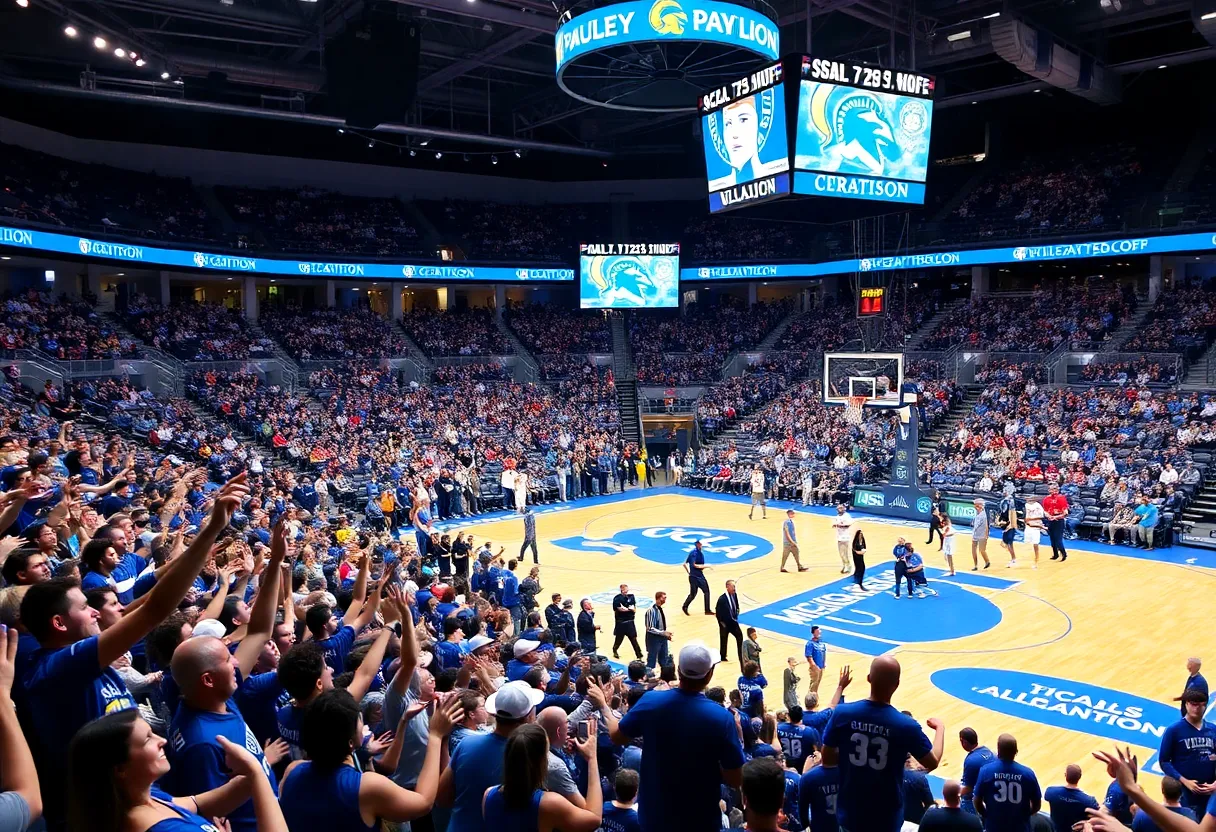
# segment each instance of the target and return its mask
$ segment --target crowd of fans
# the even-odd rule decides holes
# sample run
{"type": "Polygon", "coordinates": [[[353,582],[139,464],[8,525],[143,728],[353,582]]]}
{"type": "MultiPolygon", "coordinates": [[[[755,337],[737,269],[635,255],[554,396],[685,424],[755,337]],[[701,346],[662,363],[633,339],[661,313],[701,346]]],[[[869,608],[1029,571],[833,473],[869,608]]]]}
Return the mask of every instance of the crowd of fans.
{"type": "Polygon", "coordinates": [[[269,341],[252,333],[239,309],[231,309],[223,305],[193,301],[176,303],[164,308],[147,296],[133,295],[125,308],[126,326],[147,343],[184,361],[214,361],[241,360],[273,354],[273,346],[269,341]]]}
{"type": "Polygon", "coordinates": [[[504,310],[504,320],[521,342],[534,354],[611,353],[611,335],[604,312],[594,310],[572,310],[556,304],[512,304],[504,310]]]}
{"type": "Polygon", "coordinates": [[[1135,359],[1095,360],[1082,367],[1079,376],[1080,380],[1087,382],[1100,382],[1124,385],[1133,384],[1139,387],[1151,385],[1172,385],[1178,382],[1179,363],[1175,361],[1157,361],[1145,358],[1135,359]]]}
{"type": "Polygon", "coordinates": [[[290,306],[270,306],[263,309],[259,322],[268,334],[284,347],[291,356],[299,360],[341,360],[357,358],[377,358],[407,355],[409,351],[405,337],[389,322],[370,308],[328,309],[305,310],[290,306]]]}
{"type": "Polygon", "coordinates": [[[220,187],[215,191],[235,221],[250,226],[255,235],[254,248],[258,236],[264,238],[268,247],[286,252],[354,253],[371,256],[416,256],[423,253],[417,229],[407,220],[406,209],[396,199],[360,197],[307,188],[286,190],[220,187]]]}
{"type": "Polygon", "coordinates": [[[55,296],[51,293],[31,290],[7,296],[3,301],[4,316],[0,323],[0,349],[13,350],[23,349],[38,350],[57,360],[98,360],[137,356],[139,351],[137,343],[119,332],[99,318],[88,298],[71,298],[65,295],[55,296]]]}
{"type": "Polygon", "coordinates": [[[467,257],[475,259],[511,259],[553,261],[568,261],[578,250],[578,244],[586,237],[588,229],[611,227],[608,204],[581,204],[537,205],[451,200],[436,202],[423,200],[416,204],[437,228],[444,244],[460,244],[467,257]]]}
{"type": "Polygon", "coordinates": [[[1127,316],[1135,299],[1131,288],[1116,285],[1082,286],[1062,285],[1038,290],[1030,297],[981,296],[955,311],[921,342],[920,348],[926,350],[948,349],[958,344],[1000,352],[1050,352],[1064,342],[1078,345],[1104,342],[1127,316]]]}
{"type": "Polygon", "coordinates": [[[188,180],[92,164],[84,164],[11,145],[0,145],[5,159],[4,171],[0,176],[0,217],[94,233],[178,241],[214,241],[219,239],[218,225],[208,213],[205,204],[188,180]]]}
{"type": "Polygon", "coordinates": [[[1216,296],[1209,287],[1178,288],[1160,295],[1142,325],[1130,339],[1120,347],[1124,352],[1181,353],[1186,360],[1192,360],[1205,351],[1216,337],[1216,296]]]}
{"type": "Polygon", "coordinates": [[[494,309],[478,307],[443,310],[419,307],[406,314],[402,320],[402,326],[419,347],[429,356],[471,355],[477,356],[505,355],[513,351],[506,337],[497,326],[494,309]]]}

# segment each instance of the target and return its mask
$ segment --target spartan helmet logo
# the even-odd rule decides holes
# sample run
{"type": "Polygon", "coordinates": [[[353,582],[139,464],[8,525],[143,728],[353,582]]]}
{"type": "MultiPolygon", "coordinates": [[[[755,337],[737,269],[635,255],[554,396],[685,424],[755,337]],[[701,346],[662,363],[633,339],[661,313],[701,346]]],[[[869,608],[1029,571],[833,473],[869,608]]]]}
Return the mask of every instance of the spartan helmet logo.
{"type": "Polygon", "coordinates": [[[1022,260],[1026,259],[1027,253],[1027,249],[1024,247],[1016,247],[1013,252],[1013,257],[1017,260],[1022,260]]]}
{"type": "Polygon", "coordinates": [[[862,93],[853,93],[838,101],[829,113],[832,95],[838,88],[828,84],[820,84],[811,95],[809,118],[824,145],[835,145],[841,158],[847,167],[868,175],[883,175],[888,159],[898,158],[900,151],[891,126],[886,120],[881,103],[872,96],[862,93]]]}
{"type": "Polygon", "coordinates": [[[688,18],[679,3],[674,0],[655,0],[649,12],[649,23],[654,31],[659,35],[669,34],[678,36],[683,34],[688,18]]]}
{"type": "Polygon", "coordinates": [[[82,254],[89,254],[91,247],[91,243],[88,239],[80,238],[78,241],[78,247],[82,254]]]}
{"type": "Polygon", "coordinates": [[[206,266],[206,256],[202,253],[195,253],[193,256],[193,260],[194,264],[200,268],[206,266]]]}

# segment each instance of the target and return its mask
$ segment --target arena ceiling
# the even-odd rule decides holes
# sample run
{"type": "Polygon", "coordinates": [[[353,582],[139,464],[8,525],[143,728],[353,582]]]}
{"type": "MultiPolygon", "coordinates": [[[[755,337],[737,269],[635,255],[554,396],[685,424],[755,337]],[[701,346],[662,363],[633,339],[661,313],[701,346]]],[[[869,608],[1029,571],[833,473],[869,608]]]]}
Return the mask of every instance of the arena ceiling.
{"type": "MultiPolygon", "coordinates": [[[[315,118],[330,113],[325,76],[326,45],[367,8],[361,0],[0,0],[0,106],[5,114],[71,130],[114,137],[124,129],[140,140],[191,141],[171,134],[175,123],[199,140],[185,108],[212,116],[210,124],[231,124],[231,130],[208,130],[206,144],[232,147],[267,136],[282,143],[282,129],[250,129],[249,113],[223,107],[273,114],[295,132],[303,155],[337,155],[342,142],[366,147],[363,137],[335,136],[334,122],[315,118]],[[138,99],[154,99],[157,109],[131,104],[138,99]],[[99,118],[102,113],[129,113],[132,118],[99,118]],[[92,45],[98,35],[106,40],[105,50],[92,45]]],[[[401,0],[390,6],[420,23],[422,41],[417,101],[402,126],[375,134],[380,147],[397,148],[397,156],[418,147],[426,130],[439,131],[454,152],[520,149],[548,156],[548,149],[600,166],[608,158],[633,158],[657,172],[694,146],[695,119],[685,114],[647,115],[606,110],[569,98],[554,83],[554,33],[564,0],[401,0]]],[[[773,0],[785,53],[809,48],[816,54],[919,69],[937,75],[939,109],[1027,96],[1043,86],[997,55],[983,31],[998,13],[1041,27],[1078,54],[1089,56],[1122,78],[1125,86],[1165,64],[1180,72],[1209,71],[1216,52],[1199,31],[1198,14],[1186,0],[786,0],[773,0]],[[949,37],[966,29],[975,34],[962,41],[949,37]]],[[[1073,96],[1048,89],[1068,107],[1076,107],[1073,96]]]]}

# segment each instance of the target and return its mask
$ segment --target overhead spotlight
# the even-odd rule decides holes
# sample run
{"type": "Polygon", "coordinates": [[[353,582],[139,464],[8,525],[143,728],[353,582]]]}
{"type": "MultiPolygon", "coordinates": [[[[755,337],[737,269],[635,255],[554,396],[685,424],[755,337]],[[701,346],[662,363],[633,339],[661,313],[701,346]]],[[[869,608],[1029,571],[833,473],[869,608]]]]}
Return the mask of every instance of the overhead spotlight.
{"type": "Polygon", "coordinates": [[[1000,17],[1002,13],[998,12],[994,12],[983,16],[983,19],[995,19],[1000,17]]]}
{"type": "Polygon", "coordinates": [[[495,155],[491,155],[491,162],[494,166],[498,164],[498,157],[495,155]]]}
{"type": "Polygon", "coordinates": [[[429,139],[424,139],[420,141],[420,146],[424,147],[428,146],[429,142],[429,139]]]}
{"type": "Polygon", "coordinates": [[[180,78],[178,78],[173,81],[174,85],[182,86],[184,85],[184,81],[180,78]]]}
{"type": "Polygon", "coordinates": [[[1037,88],[1033,90],[1034,93],[1038,93],[1041,92],[1041,88],[1037,88]]]}
{"type": "Polygon", "coordinates": [[[435,152],[435,157],[437,160],[442,158],[443,153],[439,151],[435,152]]]}
{"type": "Polygon", "coordinates": [[[337,131],[338,134],[344,134],[345,132],[344,128],[338,128],[337,131]]]}
{"type": "Polygon", "coordinates": [[[128,51],[128,55],[131,60],[135,60],[139,57],[137,53],[133,51],[128,51]]]}
{"type": "Polygon", "coordinates": [[[412,149],[409,152],[410,157],[415,157],[416,155],[416,151],[412,149]]]}
{"type": "Polygon", "coordinates": [[[978,101],[972,101],[971,104],[974,105],[978,104],[978,101]]]}
{"type": "Polygon", "coordinates": [[[114,50],[114,55],[119,58],[125,58],[127,53],[123,48],[119,47],[114,50]]]}
{"type": "Polygon", "coordinates": [[[135,65],[142,68],[146,65],[146,61],[141,58],[135,61],[135,65]]]}
{"type": "Polygon", "coordinates": [[[93,44],[97,49],[102,50],[107,47],[107,43],[105,39],[100,36],[96,36],[93,41],[93,44]]]}
{"type": "Polygon", "coordinates": [[[368,144],[368,148],[374,148],[375,146],[375,141],[373,140],[369,140],[368,144]]]}
{"type": "Polygon", "coordinates": [[[29,5],[29,0],[16,0],[17,5],[22,8],[27,8],[29,5]]]}
{"type": "Polygon", "coordinates": [[[952,33],[946,37],[948,42],[955,42],[971,38],[971,30],[964,30],[964,31],[952,33]]]}
{"type": "Polygon", "coordinates": [[[1216,19],[1216,11],[1212,11],[1201,15],[1201,21],[1206,21],[1216,19]]]}
{"type": "Polygon", "coordinates": [[[1167,68],[1167,64],[1163,64],[1156,67],[1160,70],[1166,69],[1167,68]]]}
{"type": "Polygon", "coordinates": [[[467,153],[466,153],[464,154],[463,155],[463,161],[467,162],[469,161],[469,157],[467,153]]]}
{"type": "Polygon", "coordinates": [[[71,38],[74,38],[78,36],[78,31],[75,26],[68,25],[63,30],[65,35],[71,38]]]}
{"type": "Polygon", "coordinates": [[[162,80],[167,80],[171,77],[169,72],[165,71],[163,71],[160,76],[162,80]]]}
{"type": "Polygon", "coordinates": [[[516,158],[522,158],[522,154],[520,150],[516,150],[515,149],[514,154],[516,158]]]}

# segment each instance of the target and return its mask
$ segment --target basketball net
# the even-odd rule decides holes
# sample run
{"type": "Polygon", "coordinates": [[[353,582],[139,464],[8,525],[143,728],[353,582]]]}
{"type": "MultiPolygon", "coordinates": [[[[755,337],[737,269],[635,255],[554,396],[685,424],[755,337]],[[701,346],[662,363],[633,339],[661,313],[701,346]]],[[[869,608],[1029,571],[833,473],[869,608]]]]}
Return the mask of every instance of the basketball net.
{"type": "Polygon", "coordinates": [[[868,400],[868,396],[849,396],[846,400],[844,418],[849,424],[860,425],[863,420],[863,410],[865,405],[868,400]]]}

